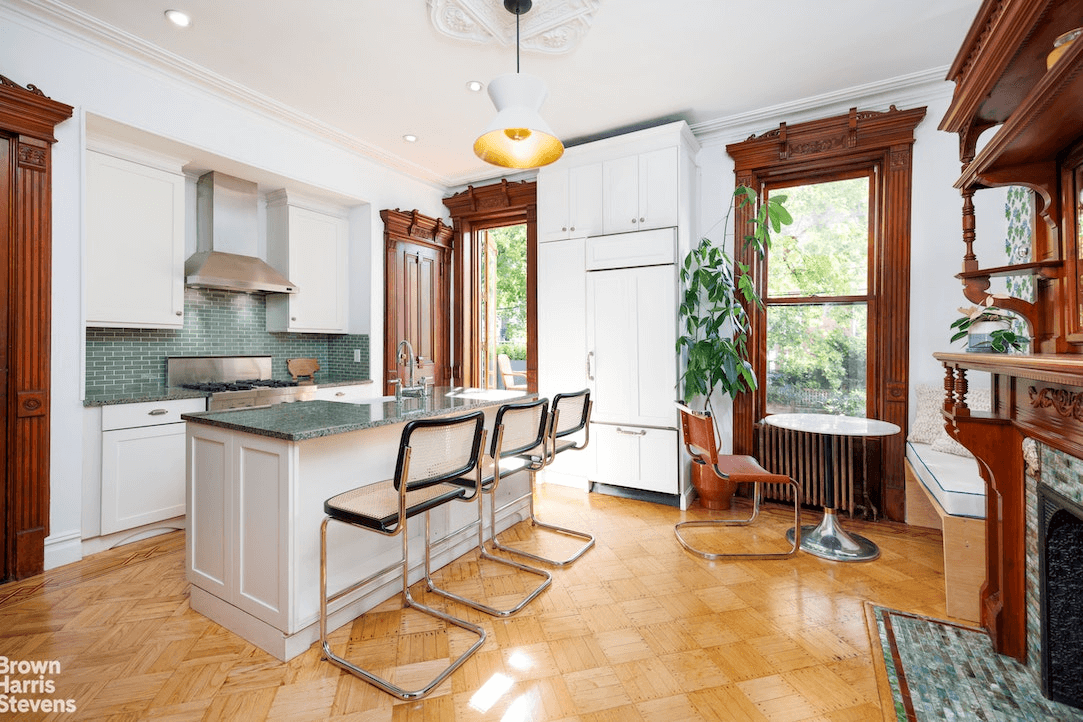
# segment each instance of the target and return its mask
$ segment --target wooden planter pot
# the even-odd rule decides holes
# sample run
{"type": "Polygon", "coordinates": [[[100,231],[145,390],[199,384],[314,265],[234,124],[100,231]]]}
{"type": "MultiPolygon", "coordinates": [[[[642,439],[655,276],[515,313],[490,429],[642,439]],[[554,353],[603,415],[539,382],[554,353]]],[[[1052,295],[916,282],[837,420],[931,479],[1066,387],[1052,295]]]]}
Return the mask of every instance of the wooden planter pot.
{"type": "Polygon", "coordinates": [[[730,510],[732,498],[736,488],[736,484],[730,480],[719,478],[712,468],[702,464],[692,463],[692,482],[703,507],[713,510],[730,510]]]}

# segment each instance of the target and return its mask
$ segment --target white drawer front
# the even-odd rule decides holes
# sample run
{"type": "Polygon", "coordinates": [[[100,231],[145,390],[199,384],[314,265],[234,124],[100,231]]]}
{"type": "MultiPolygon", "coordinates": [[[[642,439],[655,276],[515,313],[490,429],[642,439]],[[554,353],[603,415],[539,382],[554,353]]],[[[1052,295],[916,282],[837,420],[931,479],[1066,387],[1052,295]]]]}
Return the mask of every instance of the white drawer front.
{"type": "Polygon", "coordinates": [[[102,406],[102,427],[103,431],[127,428],[132,428],[182,422],[181,414],[205,411],[207,402],[205,398],[173,400],[102,406]]]}
{"type": "Polygon", "coordinates": [[[665,228],[655,230],[593,237],[587,238],[586,253],[586,267],[588,271],[655,265],[671,264],[675,262],[676,238],[676,228],[665,228]]]}
{"type": "Polygon", "coordinates": [[[623,425],[591,424],[591,444],[596,446],[597,469],[593,480],[601,483],[670,494],[678,494],[678,439],[676,430],[647,428],[623,425]]]}

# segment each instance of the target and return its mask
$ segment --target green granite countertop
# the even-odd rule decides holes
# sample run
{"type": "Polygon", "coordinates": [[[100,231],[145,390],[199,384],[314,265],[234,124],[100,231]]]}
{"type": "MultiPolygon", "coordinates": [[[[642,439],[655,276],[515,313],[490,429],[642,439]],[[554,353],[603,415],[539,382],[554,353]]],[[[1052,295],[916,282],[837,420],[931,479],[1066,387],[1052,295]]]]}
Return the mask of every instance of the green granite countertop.
{"type": "Polygon", "coordinates": [[[300,441],[404,422],[417,418],[441,416],[502,403],[536,398],[536,394],[518,391],[485,390],[457,387],[436,387],[427,398],[405,398],[400,402],[381,398],[351,403],[319,400],[279,404],[267,407],[186,414],[181,417],[186,421],[292,441],[300,441]]]}
{"type": "Polygon", "coordinates": [[[181,399],[206,398],[209,393],[174,387],[168,387],[163,383],[149,383],[143,384],[126,385],[121,387],[109,387],[108,390],[87,386],[83,403],[84,407],[89,407],[181,399]]]}

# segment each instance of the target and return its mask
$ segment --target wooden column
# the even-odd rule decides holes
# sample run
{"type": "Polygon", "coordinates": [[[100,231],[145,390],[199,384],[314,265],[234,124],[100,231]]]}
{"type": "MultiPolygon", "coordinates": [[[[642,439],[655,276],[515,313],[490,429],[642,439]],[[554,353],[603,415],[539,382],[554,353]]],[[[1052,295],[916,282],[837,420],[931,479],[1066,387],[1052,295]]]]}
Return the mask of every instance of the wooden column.
{"type": "Polygon", "coordinates": [[[0,369],[0,375],[5,375],[5,407],[6,447],[4,480],[5,548],[4,577],[21,579],[44,571],[44,541],[49,532],[50,376],[51,296],[51,148],[54,126],[71,116],[72,108],[50,99],[32,85],[23,88],[0,75],[0,134],[7,136],[9,148],[3,207],[10,222],[6,234],[6,270],[3,292],[6,300],[6,349],[7,368],[0,369]]]}

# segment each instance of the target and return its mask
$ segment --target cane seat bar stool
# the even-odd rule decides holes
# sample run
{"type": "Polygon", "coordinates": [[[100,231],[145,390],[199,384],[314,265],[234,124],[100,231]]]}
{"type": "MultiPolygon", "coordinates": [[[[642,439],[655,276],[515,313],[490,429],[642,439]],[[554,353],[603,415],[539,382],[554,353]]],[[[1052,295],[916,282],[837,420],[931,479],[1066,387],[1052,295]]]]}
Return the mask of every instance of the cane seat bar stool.
{"type": "MultiPolygon", "coordinates": [[[[466,495],[466,487],[450,482],[478,470],[485,441],[484,414],[479,411],[461,416],[412,420],[403,429],[393,478],[346,491],[325,501],[320,543],[320,638],[324,659],[404,701],[425,697],[481,647],[487,636],[481,627],[415,601],[409,592],[408,519],[424,512],[428,528],[428,511],[466,495]],[[397,569],[401,572],[404,609],[411,608],[471,632],[477,636],[476,641],[433,679],[418,690],[407,690],[331,652],[327,636],[328,604],[397,569]],[[331,595],[327,591],[327,528],[331,521],[350,525],[388,536],[402,536],[401,560],[331,595]]],[[[358,549],[353,554],[367,554],[370,550],[358,549]]]]}
{"type": "Polygon", "coordinates": [[[490,519],[495,519],[495,493],[502,480],[535,467],[542,468],[542,457],[524,456],[525,452],[541,447],[546,438],[548,399],[505,404],[499,408],[495,417],[489,454],[483,457],[479,475],[474,474],[451,481],[472,490],[481,489],[482,493],[462,498],[468,500],[477,497],[478,515],[476,520],[450,533],[432,544],[437,544],[472,527],[477,527],[479,554],[481,558],[541,577],[541,582],[514,606],[508,609],[500,609],[437,587],[430,574],[430,544],[426,544],[426,580],[430,591],[495,616],[506,617],[518,612],[550,586],[553,577],[549,572],[489,553],[485,545],[484,509],[483,498],[489,497],[490,519]]]}
{"type": "MultiPolygon", "coordinates": [[[[718,519],[685,521],[675,524],[675,535],[682,546],[689,551],[705,559],[712,560],[723,558],[734,559],[773,559],[784,558],[795,555],[800,546],[800,538],[795,538],[789,551],[777,553],[713,553],[704,551],[693,546],[681,534],[683,528],[702,527],[748,526],[758,517],[763,484],[789,484],[793,490],[794,516],[796,527],[800,527],[801,489],[798,483],[788,476],[768,472],[750,455],[719,455],[717,450],[716,431],[710,412],[697,412],[682,404],[677,404],[681,418],[681,428],[684,444],[694,463],[709,467],[720,479],[727,480],[734,485],[750,482],[753,486],[753,510],[747,519],[723,520],[718,519]]],[[[799,537],[799,532],[795,532],[795,537],[799,537]]]]}
{"type": "Polygon", "coordinates": [[[552,461],[558,453],[586,448],[589,443],[589,424],[592,405],[589,389],[578,392],[554,395],[545,442],[538,448],[525,452],[523,456],[533,460],[528,469],[530,484],[527,493],[509,502],[493,512],[491,519],[492,531],[491,536],[493,547],[504,552],[559,567],[569,565],[584,555],[596,543],[593,535],[543,522],[535,515],[534,500],[537,472],[552,461]],[[494,520],[497,513],[524,498],[528,498],[531,526],[586,541],[569,557],[562,560],[551,559],[500,543],[496,533],[494,520]],[[584,433],[582,444],[569,437],[580,432],[584,433]]]}

